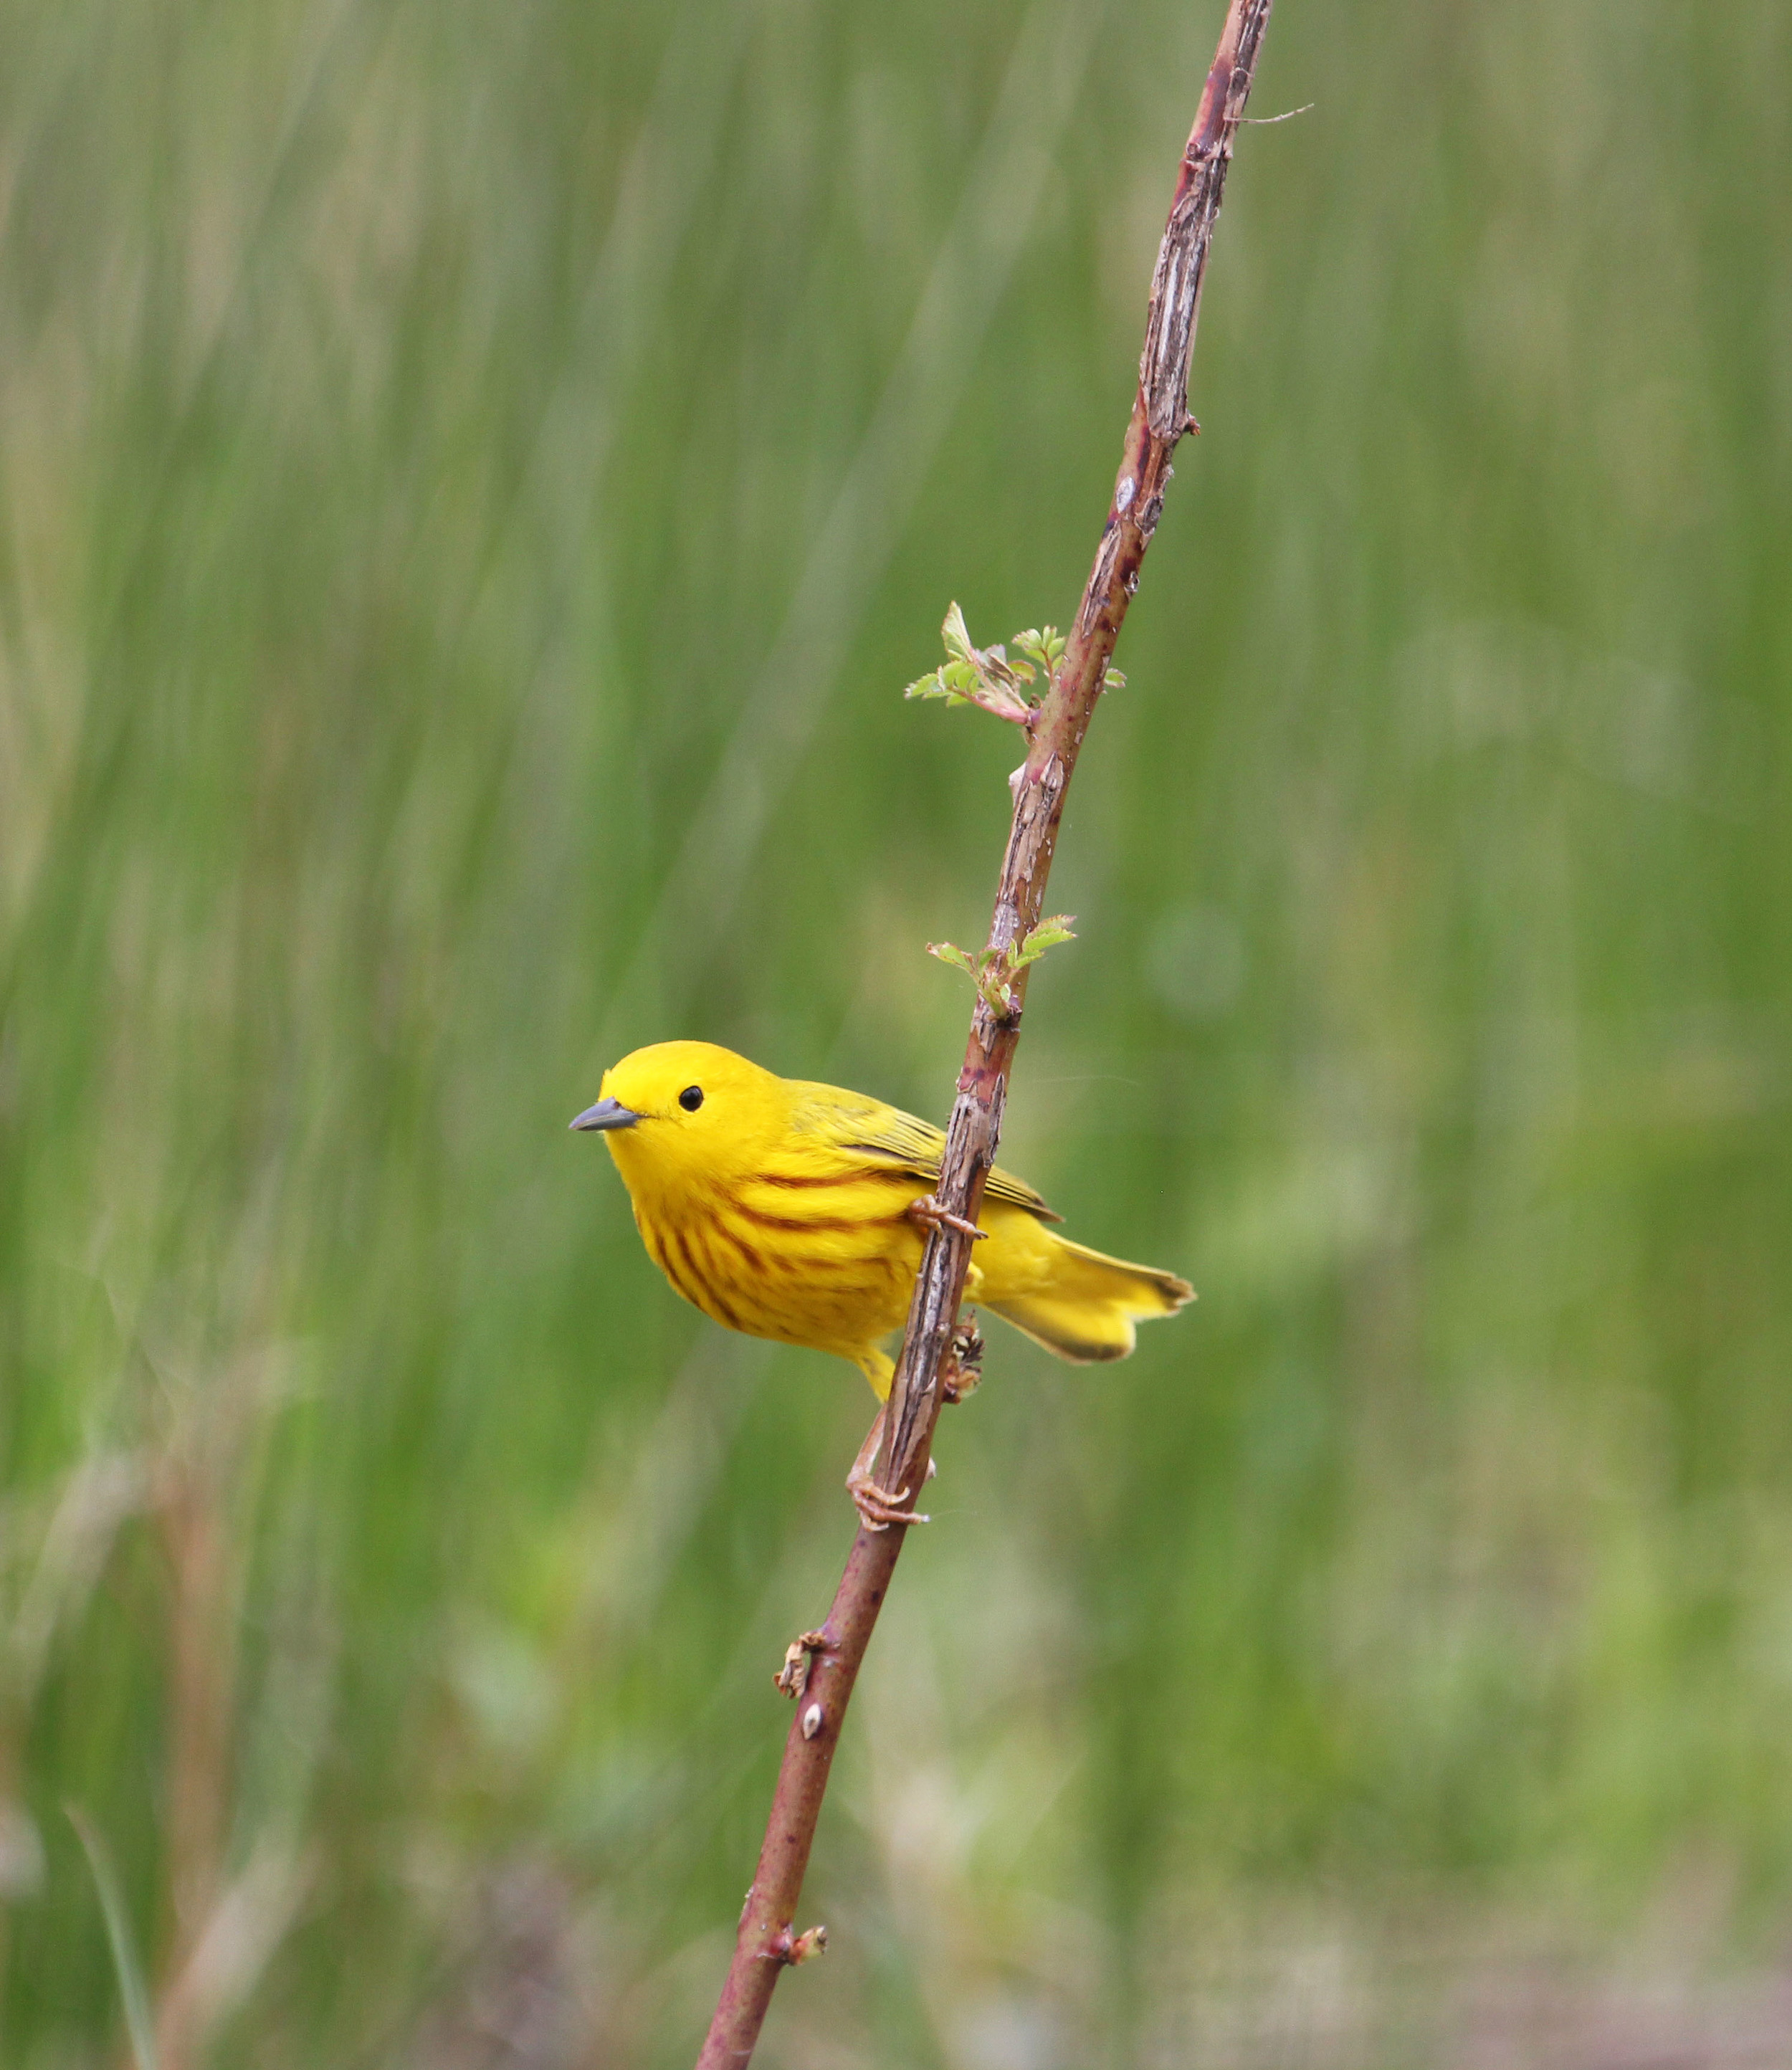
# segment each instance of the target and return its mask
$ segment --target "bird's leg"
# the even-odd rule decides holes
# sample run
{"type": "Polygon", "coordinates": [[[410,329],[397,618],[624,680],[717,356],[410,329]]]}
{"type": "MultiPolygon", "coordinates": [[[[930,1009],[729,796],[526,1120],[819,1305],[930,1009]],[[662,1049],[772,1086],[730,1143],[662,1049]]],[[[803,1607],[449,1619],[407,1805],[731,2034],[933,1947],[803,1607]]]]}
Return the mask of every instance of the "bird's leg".
{"type": "Polygon", "coordinates": [[[971,1221],[947,1211],[933,1194],[918,1197],[910,1203],[906,1212],[910,1218],[924,1227],[944,1225],[967,1235],[974,1241],[986,1238],[988,1233],[971,1221]]]}
{"type": "Polygon", "coordinates": [[[962,1318],[953,1332],[941,1368],[940,1379],[943,1403],[947,1406],[959,1403],[972,1394],[980,1383],[984,1343],[973,1314],[962,1318]]]}
{"type": "Polygon", "coordinates": [[[906,1487],[893,1493],[872,1480],[870,1469],[885,1434],[886,1409],[881,1408],[847,1477],[845,1487],[867,1529],[878,1532],[893,1524],[903,1526],[931,1520],[926,1516],[898,1507],[908,1497],[906,1487]]]}

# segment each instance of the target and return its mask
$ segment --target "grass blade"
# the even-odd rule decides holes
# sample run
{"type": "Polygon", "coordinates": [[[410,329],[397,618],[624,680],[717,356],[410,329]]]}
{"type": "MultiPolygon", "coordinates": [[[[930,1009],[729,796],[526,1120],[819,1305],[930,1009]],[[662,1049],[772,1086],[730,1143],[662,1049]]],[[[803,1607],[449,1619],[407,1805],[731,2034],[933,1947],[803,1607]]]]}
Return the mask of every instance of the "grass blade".
{"type": "Polygon", "coordinates": [[[64,1809],[84,1847],[95,1883],[117,1976],[136,2070],[158,2070],[153,2028],[146,1987],[115,1868],[105,1842],[80,1810],[71,1805],[64,1809]]]}

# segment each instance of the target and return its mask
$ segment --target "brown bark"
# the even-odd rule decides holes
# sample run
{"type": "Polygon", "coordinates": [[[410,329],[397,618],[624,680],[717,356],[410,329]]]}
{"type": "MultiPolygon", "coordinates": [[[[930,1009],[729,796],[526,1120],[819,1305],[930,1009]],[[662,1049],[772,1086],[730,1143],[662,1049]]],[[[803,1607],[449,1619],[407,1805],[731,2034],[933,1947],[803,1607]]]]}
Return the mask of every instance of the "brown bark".
{"type": "MultiPolygon", "coordinates": [[[[1162,505],[1176,444],[1191,426],[1185,395],[1205,264],[1238,125],[1242,117],[1272,0],[1232,0],[1180,173],[1152,281],[1138,390],[1106,525],[1064,656],[1030,733],[1026,761],[1014,779],[1014,812],[988,942],[993,952],[1010,950],[1039,922],[1065,798],[1162,505]]],[[[816,1949],[812,1937],[795,1935],[793,1918],[845,1712],[906,1534],[902,1527],[858,1532],[826,1624],[800,1642],[809,1669],[792,1675],[797,1701],[757,1871],[741,1917],[734,1958],[697,2070],[730,2070],[749,2061],[781,1969],[816,1949]]],[[[928,1234],[890,1402],[886,1436],[874,1478],[911,1501],[923,1484],[942,1397],[941,1377],[961,1302],[973,1240],[947,1223],[928,1234]]],[[[1027,971],[1013,979],[1014,1006],[1000,1017],[979,996],[950,1124],[936,1201],[950,1214],[974,1220],[999,1142],[1009,1072],[1019,1037],[1027,971]]]]}

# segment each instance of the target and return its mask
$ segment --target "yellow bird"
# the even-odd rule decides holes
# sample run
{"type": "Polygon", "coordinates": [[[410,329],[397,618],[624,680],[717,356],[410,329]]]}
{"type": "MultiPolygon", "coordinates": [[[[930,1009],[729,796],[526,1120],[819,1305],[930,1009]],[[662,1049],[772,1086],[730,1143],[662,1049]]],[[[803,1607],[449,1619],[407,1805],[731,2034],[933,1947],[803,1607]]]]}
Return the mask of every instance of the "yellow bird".
{"type": "MultiPolygon", "coordinates": [[[[727,1049],[698,1041],[669,1041],[636,1050],[604,1074],[599,1101],[572,1121],[573,1129],[604,1131],[648,1252],[679,1294],[719,1323],[750,1336],[823,1350],[857,1364],[882,1402],[890,1393],[894,1365],[878,1341],[905,1323],[929,1221],[941,1219],[930,1192],[940,1172],[942,1131],[878,1100],[824,1084],[782,1079],[727,1049]]],[[[1030,1185],[997,1168],[987,1182],[965,1293],[1058,1356],[1076,1363],[1121,1359],[1134,1349],[1136,1321],[1172,1313],[1193,1297],[1189,1283],[1172,1274],[1114,1259],[1066,1240],[1047,1225],[1060,1219],[1030,1185]]]]}

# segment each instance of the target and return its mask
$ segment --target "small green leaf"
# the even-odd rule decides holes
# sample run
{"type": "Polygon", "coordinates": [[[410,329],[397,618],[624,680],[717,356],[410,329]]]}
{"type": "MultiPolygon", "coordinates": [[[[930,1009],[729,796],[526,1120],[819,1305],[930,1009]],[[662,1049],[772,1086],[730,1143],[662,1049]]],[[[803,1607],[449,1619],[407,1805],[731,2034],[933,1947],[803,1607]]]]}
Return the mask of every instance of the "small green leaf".
{"type": "Polygon", "coordinates": [[[1017,947],[1009,951],[1010,968],[1017,970],[1040,959],[1049,948],[1075,939],[1070,922],[1074,916],[1060,914],[1046,917],[1029,932],[1017,947]]]}
{"type": "Polygon", "coordinates": [[[1018,685],[1029,685],[1034,681],[1038,671],[1035,662],[1025,657],[1025,649],[1021,650],[1021,657],[1009,661],[1005,647],[1000,646],[990,650],[990,659],[1000,658],[1004,672],[1010,681],[1018,685]]]}
{"type": "Polygon", "coordinates": [[[1005,647],[999,644],[978,655],[979,673],[986,685],[997,686],[1009,691],[1032,681],[1035,670],[1025,661],[1012,664],[1009,660],[1005,647]]]}
{"type": "Polygon", "coordinates": [[[1123,673],[1109,667],[1104,673],[1103,689],[1111,690],[1126,688],[1127,680],[1123,673]]]}
{"type": "Polygon", "coordinates": [[[1054,674],[1065,649],[1065,641],[1049,624],[1041,629],[1029,629],[1016,634],[1011,644],[1023,654],[1040,673],[1049,678],[1054,674]]]}
{"type": "Polygon", "coordinates": [[[968,952],[950,942],[927,943],[927,953],[943,963],[960,969],[976,980],[980,974],[968,952]]]}

